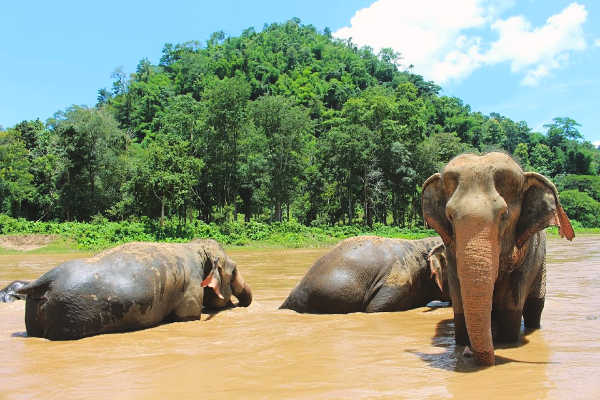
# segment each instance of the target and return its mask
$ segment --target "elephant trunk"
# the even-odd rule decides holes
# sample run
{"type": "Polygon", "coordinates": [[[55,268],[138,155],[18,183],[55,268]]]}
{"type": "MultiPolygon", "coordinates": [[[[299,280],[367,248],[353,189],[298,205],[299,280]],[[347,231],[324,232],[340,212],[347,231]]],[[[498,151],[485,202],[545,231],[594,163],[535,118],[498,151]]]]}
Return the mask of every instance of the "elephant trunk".
{"type": "Polygon", "coordinates": [[[252,292],[250,287],[245,281],[240,271],[236,268],[235,276],[232,282],[232,290],[233,294],[238,300],[240,306],[246,307],[250,305],[252,301],[252,292]]]}
{"type": "Polygon", "coordinates": [[[457,248],[457,271],[459,279],[466,326],[475,360],[479,365],[494,365],[495,361],[491,327],[491,316],[494,285],[497,278],[499,262],[499,250],[498,241],[493,239],[490,228],[469,224],[471,226],[456,230],[457,248]]]}

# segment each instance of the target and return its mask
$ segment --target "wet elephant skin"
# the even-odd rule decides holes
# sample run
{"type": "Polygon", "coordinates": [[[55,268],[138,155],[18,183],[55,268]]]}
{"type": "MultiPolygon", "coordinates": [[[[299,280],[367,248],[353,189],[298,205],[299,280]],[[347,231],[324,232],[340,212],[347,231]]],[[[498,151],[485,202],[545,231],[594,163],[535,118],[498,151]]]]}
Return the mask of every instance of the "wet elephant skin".
{"type": "Polygon", "coordinates": [[[230,294],[235,294],[248,305],[251,300],[250,288],[243,281],[235,263],[228,258],[219,244],[212,240],[198,240],[185,244],[145,243],[129,243],[106,251],[92,258],[68,261],[49,271],[17,292],[27,295],[25,319],[28,336],[44,337],[55,340],[75,339],[102,333],[129,331],[146,328],[168,321],[179,321],[199,319],[202,312],[205,290],[219,292],[219,296],[211,308],[230,306],[230,294]],[[213,280],[215,289],[206,288],[206,279],[213,280]]]}
{"type": "Polygon", "coordinates": [[[15,280],[5,287],[0,290],[0,303],[7,303],[12,302],[16,300],[24,299],[24,296],[16,294],[16,291],[29,283],[29,281],[15,280]]]}
{"type": "Polygon", "coordinates": [[[373,312],[400,311],[422,306],[433,300],[443,299],[442,293],[431,274],[428,261],[428,255],[433,248],[443,244],[440,238],[431,238],[416,240],[393,239],[370,236],[347,238],[318,260],[314,264],[280,307],[282,309],[290,309],[302,313],[333,314],[357,312],[373,312]]]}
{"type": "Polygon", "coordinates": [[[442,171],[431,176],[423,185],[422,204],[424,219],[442,238],[446,247],[448,263],[447,273],[449,290],[452,300],[457,344],[469,345],[478,364],[487,366],[495,364],[493,340],[504,342],[517,342],[520,335],[522,316],[526,328],[540,328],[540,319],[546,296],[546,269],[545,264],[546,236],[543,230],[549,226],[557,226],[560,235],[570,240],[575,236],[567,216],[560,203],[557,189],[549,179],[535,172],[525,172],[508,154],[493,152],[484,155],[462,154],[451,160],[442,171]],[[496,332],[492,332],[492,321],[496,326],[496,332]]]}

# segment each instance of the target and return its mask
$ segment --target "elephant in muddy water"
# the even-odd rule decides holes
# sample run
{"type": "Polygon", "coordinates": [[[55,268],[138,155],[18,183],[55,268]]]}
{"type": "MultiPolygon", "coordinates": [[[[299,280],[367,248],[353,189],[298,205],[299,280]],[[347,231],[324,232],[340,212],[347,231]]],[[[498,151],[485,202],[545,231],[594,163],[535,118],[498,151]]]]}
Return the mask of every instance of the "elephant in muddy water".
{"type": "Polygon", "coordinates": [[[438,237],[419,240],[393,239],[369,236],[361,236],[344,240],[318,260],[314,264],[280,307],[280,309],[290,309],[302,313],[336,313],[402,311],[426,305],[430,301],[444,299],[442,291],[445,260],[444,246],[438,237]]]}
{"type": "Polygon", "coordinates": [[[21,300],[25,298],[25,296],[16,294],[16,290],[17,290],[23,287],[29,283],[29,281],[16,280],[12,282],[4,288],[0,290],[0,303],[6,303],[13,302],[16,300],[21,300]]]}
{"type": "Polygon", "coordinates": [[[423,214],[427,223],[439,233],[446,247],[448,285],[454,313],[456,344],[470,345],[476,363],[483,365],[493,365],[495,361],[491,326],[492,318],[497,327],[495,340],[508,342],[519,340],[521,316],[527,328],[539,328],[541,313],[544,305],[546,268],[545,263],[546,237],[543,229],[551,225],[558,226],[560,235],[572,241],[574,234],[568,218],[560,204],[557,189],[547,178],[536,173],[523,171],[511,157],[503,153],[494,152],[483,155],[463,154],[451,160],[441,172],[433,175],[423,184],[422,199],[423,214]]]}
{"type": "Polygon", "coordinates": [[[49,271],[17,292],[26,296],[25,322],[28,336],[43,337],[54,340],[76,339],[97,334],[142,329],[170,321],[199,320],[204,306],[216,309],[231,306],[231,295],[237,297],[241,306],[248,306],[252,300],[252,293],[236,265],[225,253],[222,247],[214,240],[196,240],[186,244],[148,243],[128,243],[103,252],[92,258],[68,261],[49,271]]]}

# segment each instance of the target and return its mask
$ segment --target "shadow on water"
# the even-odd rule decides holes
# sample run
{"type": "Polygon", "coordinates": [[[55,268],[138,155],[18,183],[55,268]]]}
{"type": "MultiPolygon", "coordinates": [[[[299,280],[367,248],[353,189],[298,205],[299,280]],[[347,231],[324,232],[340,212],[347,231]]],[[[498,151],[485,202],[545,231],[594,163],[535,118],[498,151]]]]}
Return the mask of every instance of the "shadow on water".
{"type": "MultiPolygon", "coordinates": [[[[435,347],[444,349],[443,353],[425,353],[409,349],[405,351],[415,355],[432,367],[449,371],[462,372],[466,373],[479,371],[489,367],[484,367],[476,365],[472,357],[463,355],[466,346],[456,345],[454,337],[454,323],[453,319],[445,319],[438,322],[436,326],[435,334],[432,338],[431,344],[435,347]]],[[[505,349],[521,347],[529,343],[529,340],[525,337],[536,330],[522,330],[522,334],[519,341],[514,343],[494,343],[495,349],[505,349]]],[[[509,363],[532,364],[558,364],[553,362],[523,361],[497,355],[495,355],[496,366],[509,363]]],[[[425,312],[431,311],[427,309],[425,312]]]]}

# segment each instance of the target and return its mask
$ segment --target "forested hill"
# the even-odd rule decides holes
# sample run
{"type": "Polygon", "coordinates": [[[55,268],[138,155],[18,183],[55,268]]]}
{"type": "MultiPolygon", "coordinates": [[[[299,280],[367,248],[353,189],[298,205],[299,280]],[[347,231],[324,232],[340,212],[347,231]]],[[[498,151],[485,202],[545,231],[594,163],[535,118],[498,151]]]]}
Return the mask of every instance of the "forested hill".
{"type": "Polygon", "coordinates": [[[99,90],[98,105],[91,107],[72,106],[46,122],[25,121],[0,133],[0,212],[33,220],[88,220],[98,215],[114,220],[166,215],[220,222],[241,218],[272,222],[291,218],[308,225],[350,223],[411,225],[420,222],[419,189],[423,181],[459,152],[503,149],[519,159],[523,167],[554,178],[570,191],[562,198],[567,208],[583,207],[583,215],[598,209],[598,193],[579,191],[574,175],[599,175],[600,152],[580,136],[577,122],[567,117],[555,118],[544,133],[532,132],[525,122],[517,122],[495,113],[488,115],[473,111],[458,98],[440,96],[440,87],[409,71],[400,55],[388,49],[376,54],[369,48],[358,48],[350,42],[332,39],[330,31],[321,32],[294,19],[282,24],[267,25],[260,33],[248,28],[238,37],[227,37],[219,31],[204,42],[165,45],[158,66],[142,59],[132,75],[115,70],[113,87],[99,90]]]}

